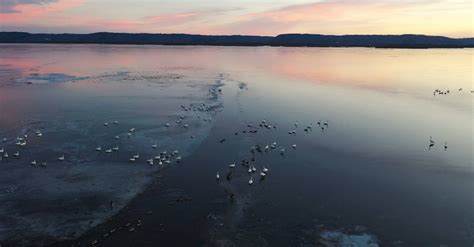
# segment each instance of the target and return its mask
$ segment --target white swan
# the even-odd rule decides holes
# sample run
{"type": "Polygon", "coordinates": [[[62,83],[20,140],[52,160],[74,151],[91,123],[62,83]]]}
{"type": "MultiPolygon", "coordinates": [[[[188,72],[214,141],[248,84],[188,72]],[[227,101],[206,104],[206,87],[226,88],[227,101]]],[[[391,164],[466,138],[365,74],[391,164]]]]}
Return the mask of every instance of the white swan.
{"type": "Polygon", "coordinates": [[[268,168],[264,167],[263,167],[262,171],[265,173],[266,173],[270,170],[268,168]]]}
{"type": "Polygon", "coordinates": [[[254,181],[253,178],[254,177],[250,177],[249,181],[248,182],[249,185],[252,185],[254,181]]]}
{"type": "Polygon", "coordinates": [[[100,151],[98,152],[102,151],[102,147],[100,146],[99,145],[96,149],[96,151],[100,151]]]}
{"type": "Polygon", "coordinates": [[[232,164],[229,164],[230,169],[231,168],[235,168],[236,164],[234,163],[230,163],[232,164]]]}
{"type": "Polygon", "coordinates": [[[435,143],[435,142],[432,137],[431,135],[430,138],[429,142],[433,144],[435,143]]]}
{"type": "Polygon", "coordinates": [[[216,177],[217,181],[218,180],[220,179],[220,175],[219,172],[217,172],[216,177]]]}
{"type": "Polygon", "coordinates": [[[65,159],[64,153],[62,156],[58,157],[59,162],[60,161],[64,161],[65,159]]]}
{"type": "Polygon", "coordinates": [[[429,145],[429,149],[430,149],[435,145],[435,141],[433,140],[431,136],[430,135],[429,145]]]}

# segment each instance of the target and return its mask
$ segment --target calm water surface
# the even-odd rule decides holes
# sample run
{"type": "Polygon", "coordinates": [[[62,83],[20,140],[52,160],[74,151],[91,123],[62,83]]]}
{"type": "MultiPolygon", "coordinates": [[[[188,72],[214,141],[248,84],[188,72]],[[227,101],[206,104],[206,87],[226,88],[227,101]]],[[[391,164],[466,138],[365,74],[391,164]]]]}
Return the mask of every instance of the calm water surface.
{"type": "Polygon", "coordinates": [[[352,236],[366,236],[384,246],[472,246],[474,241],[473,104],[473,49],[437,49],[419,50],[351,48],[183,47],[109,45],[0,45],[0,138],[7,138],[0,145],[10,156],[1,160],[0,191],[0,241],[8,245],[88,245],[95,242],[109,246],[125,245],[286,246],[314,246],[329,241],[323,234],[336,232],[352,236]],[[149,166],[145,161],[165,150],[170,152],[178,149],[183,162],[149,166]],[[261,152],[250,150],[255,144],[264,147],[277,141],[277,148],[261,152]],[[99,146],[106,148],[118,146],[121,150],[110,154],[94,151],[99,146]],[[258,172],[249,174],[241,160],[250,160],[258,172]],[[28,144],[24,147],[15,145],[16,137],[26,135],[28,144]],[[259,173],[263,166],[270,168],[266,178],[261,181],[259,173]],[[30,166],[32,160],[48,162],[46,167],[30,166]],[[433,95],[434,89],[451,90],[447,95],[433,95]],[[128,158],[137,153],[142,157],[131,164],[128,158]],[[268,128],[259,126],[262,120],[273,126],[268,128]],[[237,161],[237,167],[231,170],[227,165],[237,161]],[[137,129],[131,136],[127,134],[131,128],[137,129]],[[56,160],[63,153],[66,161],[56,160]],[[35,136],[38,129],[43,133],[42,137],[35,136]],[[215,179],[217,171],[221,176],[220,182],[215,179]],[[251,176],[255,184],[247,185],[251,176]],[[429,147],[431,136],[435,146],[429,147]],[[21,157],[12,157],[17,150],[21,157]]]}

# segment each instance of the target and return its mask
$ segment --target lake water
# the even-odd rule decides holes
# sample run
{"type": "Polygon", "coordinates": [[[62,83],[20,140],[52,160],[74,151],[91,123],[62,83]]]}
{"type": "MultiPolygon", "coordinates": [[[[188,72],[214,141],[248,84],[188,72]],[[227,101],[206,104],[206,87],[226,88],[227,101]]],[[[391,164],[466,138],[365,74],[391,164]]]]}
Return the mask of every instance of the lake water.
{"type": "Polygon", "coordinates": [[[471,246],[474,242],[473,91],[473,49],[421,49],[226,47],[184,47],[116,45],[5,45],[0,45],[0,150],[2,155],[0,181],[0,242],[7,246],[29,245],[86,246],[97,244],[108,246],[322,246],[358,244],[362,246],[471,246]],[[151,166],[146,162],[166,150],[170,155],[160,165],[156,158],[151,166]],[[264,166],[269,169],[264,179],[259,175],[264,166]],[[136,153],[140,156],[133,162],[129,161],[136,153]],[[447,94],[432,93],[438,89],[447,94]],[[254,166],[257,172],[247,172],[254,166]]]}

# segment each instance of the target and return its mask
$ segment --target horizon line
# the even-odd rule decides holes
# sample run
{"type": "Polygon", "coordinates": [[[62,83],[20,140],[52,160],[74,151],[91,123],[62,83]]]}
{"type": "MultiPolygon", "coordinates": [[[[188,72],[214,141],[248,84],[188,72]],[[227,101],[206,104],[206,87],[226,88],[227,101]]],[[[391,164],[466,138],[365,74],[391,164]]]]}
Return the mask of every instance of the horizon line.
{"type": "Polygon", "coordinates": [[[239,36],[262,37],[277,37],[283,35],[309,35],[332,36],[417,36],[438,37],[442,37],[452,39],[470,39],[474,38],[474,36],[470,37],[454,37],[439,35],[434,35],[419,33],[414,33],[392,34],[334,34],[312,33],[282,33],[274,35],[265,35],[243,34],[213,34],[179,33],[170,33],[138,32],[126,32],[104,31],[92,32],[84,33],[62,32],[38,32],[16,31],[6,31],[0,30],[0,33],[19,33],[38,34],[59,35],[63,34],[82,35],[98,34],[102,33],[119,34],[139,34],[162,35],[184,35],[207,36],[239,36]]]}

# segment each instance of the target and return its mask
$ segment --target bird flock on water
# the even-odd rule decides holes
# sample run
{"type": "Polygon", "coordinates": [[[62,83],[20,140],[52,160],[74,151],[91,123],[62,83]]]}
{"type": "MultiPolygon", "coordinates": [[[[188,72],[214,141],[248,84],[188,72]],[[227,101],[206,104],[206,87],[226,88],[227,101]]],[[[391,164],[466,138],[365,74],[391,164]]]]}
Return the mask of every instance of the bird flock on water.
{"type": "MultiPolygon", "coordinates": [[[[175,162],[179,163],[182,159],[180,155],[178,149],[170,152],[164,150],[157,155],[151,158],[146,160],[146,163],[150,165],[158,165],[162,166],[175,162]]],[[[30,141],[32,137],[27,134],[25,134],[16,138],[16,142],[15,145],[19,148],[10,155],[7,150],[3,147],[0,148],[0,161],[5,161],[11,158],[18,159],[22,158],[21,154],[28,145],[28,141],[30,141]]],[[[96,152],[109,154],[119,152],[120,148],[118,145],[108,146],[110,147],[104,147],[99,145],[95,149],[96,152]]],[[[45,168],[47,165],[47,161],[44,160],[42,161],[38,159],[34,159],[29,162],[32,167],[40,167],[45,168]]],[[[135,163],[141,159],[139,153],[135,153],[128,161],[132,163],[135,163]]],[[[63,153],[57,156],[56,159],[59,163],[60,162],[66,161],[66,155],[63,153]]],[[[36,138],[43,138],[43,132],[40,130],[36,130],[35,133],[36,138]]],[[[136,130],[135,128],[131,128],[127,133],[127,137],[131,137],[136,130]]],[[[159,147],[157,143],[151,145],[152,149],[156,149],[159,147]]],[[[7,138],[3,138],[1,142],[5,143],[9,140],[7,138]]],[[[116,140],[119,140],[121,136],[117,135],[113,138],[116,140]]],[[[109,123],[106,121],[103,125],[106,127],[109,127],[109,123]]],[[[120,123],[117,121],[113,121],[114,126],[120,123]]]]}
{"type": "MultiPolygon", "coordinates": [[[[248,182],[249,185],[253,185],[256,179],[264,180],[268,175],[270,171],[269,166],[264,164],[256,165],[256,153],[264,154],[272,152],[276,152],[283,156],[287,153],[287,148],[275,141],[270,143],[262,145],[257,144],[251,146],[249,151],[251,155],[249,159],[244,159],[239,162],[238,166],[243,168],[249,177],[248,182]]],[[[250,133],[257,133],[261,129],[266,130],[277,129],[277,126],[268,122],[265,119],[260,121],[257,125],[247,124],[246,129],[233,133],[236,135],[250,133]]],[[[329,121],[317,121],[315,126],[311,123],[303,128],[303,131],[307,133],[312,131],[315,127],[320,129],[321,131],[325,131],[329,126],[329,121]]],[[[228,165],[224,174],[223,174],[226,180],[230,181],[236,172],[237,162],[233,162],[228,165]]],[[[295,135],[300,124],[296,121],[288,132],[289,135],[295,135]]],[[[221,171],[217,171],[215,177],[217,181],[221,181],[222,179],[221,171]]],[[[292,144],[288,147],[292,150],[296,150],[297,146],[296,144],[292,144]]],[[[218,141],[221,143],[226,142],[225,138],[218,141]]]]}
{"type": "MultiPolygon", "coordinates": [[[[249,160],[242,160],[240,165],[244,166],[249,174],[248,185],[254,184],[254,175],[258,174],[262,180],[269,174],[269,168],[262,165],[257,169],[256,165],[250,163],[250,161],[255,161],[255,152],[267,152],[277,150],[282,156],[287,152],[287,148],[280,146],[275,142],[263,146],[255,145],[251,147],[252,158],[249,160]]],[[[4,147],[0,147],[0,160],[17,159],[21,158],[22,149],[26,148],[31,137],[40,139],[44,136],[42,130],[37,130],[31,135],[25,134],[16,138],[14,143],[18,148],[13,153],[9,153],[4,147]]],[[[160,152],[156,155],[144,160],[148,165],[157,165],[161,166],[170,164],[174,162],[180,163],[182,159],[178,150],[170,151],[165,150],[160,152]]],[[[212,111],[215,106],[203,104],[190,104],[189,106],[181,105],[181,110],[186,111],[194,111],[207,112],[212,111]]],[[[312,123],[303,128],[303,132],[311,132],[315,126],[324,132],[329,126],[329,121],[317,121],[314,127],[312,123]]],[[[120,151],[120,147],[116,145],[106,147],[98,146],[94,149],[98,152],[103,152],[107,154],[116,153],[120,151]]],[[[34,159],[30,161],[30,165],[34,167],[46,167],[48,162],[44,160],[34,159]]],[[[188,123],[183,122],[185,118],[183,115],[178,115],[178,119],[175,121],[176,125],[186,129],[190,127],[188,123]]],[[[273,125],[264,120],[257,124],[260,128],[267,129],[277,129],[276,125],[273,125]]],[[[127,160],[131,163],[135,163],[140,161],[140,155],[137,151],[127,160]]],[[[432,95],[446,95],[451,93],[450,89],[445,90],[435,89],[432,95]]],[[[259,130],[249,123],[247,130],[243,130],[242,133],[257,133],[259,130]]],[[[231,170],[226,175],[227,180],[231,178],[233,170],[236,170],[236,163],[232,163],[227,167],[231,170]]],[[[289,135],[295,135],[300,123],[295,122],[292,127],[288,132],[289,135]]],[[[431,136],[428,145],[428,150],[431,150],[437,144],[431,136]]],[[[67,156],[63,153],[57,156],[56,161],[61,162],[66,161],[67,156]]],[[[119,121],[115,120],[111,122],[104,122],[103,125],[107,128],[111,125],[119,125],[119,121]]],[[[126,134],[128,138],[132,137],[136,131],[136,128],[130,128],[126,134]]],[[[215,95],[221,92],[221,89],[214,88],[209,91],[215,95]]],[[[447,142],[443,142],[442,147],[446,152],[448,148],[447,142]]],[[[203,121],[207,122],[211,121],[211,118],[203,118],[196,116],[203,121]]],[[[151,149],[158,149],[158,143],[151,144],[151,149]]],[[[116,135],[113,137],[116,141],[121,139],[121,135],[116,135]]],[[[216,176],[217,181],[221,179],[221,175],[217,171],[216,176]]],[[[164,127],[169,128],[173,125],[165,122],[164,127]]],[[[4,137],[1,142],[5,143],[9,140],[4,137]]],[[[296,144],[292,144],[290,149],[296,149],[296,144]]],[[[218,142],[223,143],[227,140],[223,138],[218,142]]],[[[462,92],[464,88],[460,88],[456,91],[462,92]]],[[[236,136],[240,132],[235,132],[236,136]]],[[[473,89],[469,92],[473,93],[473,89]]]]}
{"type": "MultiPolygon", "coordinates": [[[[433,89],[433,96],[440,95],[447,95],[451,94],[451,90],[449,89],[443,90],[439,89],[435,89],[434,91],[433,89]]],[[[464,91],[464,89],[463,88],[459,88],[456,90],[460,93],[464,91]]],[[[474,94],[474,90],[473,90],[468,91],[472,94],[473,92],[474,94]]]]}
{"type": "MultiPolygon", "coordinates": [[[[433,138],[434,137],[430,136],[428,146],[428,150],[430,150],[434,147],[436,143],[433,138]]],[[[443,150],[446,151],[448,150],[448,143],[445,141],[442,146],[443,150]]]]}
{"type": "MultiPolygon", "coordinates": [[[[44,137],[44,132],[38,129],[34,133],[34,137],[31,137],[31,135],[25,134],[17,137],[15,145],[19,148],[12,153],[8,152],[5,147],[0,147],[0,161],[7,161],[10,159],[18,159],[22,158],[22,152],[28,145],[31,138],[36,138],[39,140],[44,137]]],[[[164,150],[151,157],[147,158],[144,162],[152,166],[155,165],[162,166],[170,164],[173,162],[179,163],[183,160],[178,150],[169,151],[164,150]]],[[[192,103],[188,105],[181,105],[180,110],[187,112],[191,112],[195,113],[202,112],[210,112],[216,110],[216,105],[201,103],[192,103]]],[[[106,146],[100,145],[95,147],[95,152],[110,154],[119,152],[120,148],[118,144],[112,146],[110,143],[106,146]]],[[[177,119],[175,122],[176,126],[186,129],[190,127],[189,123],[185,123],[184,121],[186,117],[182,114],[178,114],[177,119]]],[[[29,164],[33,167],[47,167],[47,160],[32,159],[29,164]]],[[[136,152],[127,160],[131,163],[137,163],[141,161],[140,153],[136,152]]],[[[68,161],[68,157],[65,153],[61,153],[56,157],[56,161],[61,162],[68,161]]],[[[118,120],[103,123],[104,128],[110,128],[111,125],[118,126],[120,124],[118,120]]],[[[136,133],[137,129],[133,127],[126,132],[126,137],[131,138],[136,133]]],[[[220,88],[211,88],[208,92],[214,96],[222,92],[220,88]]],[[[212,121],[211,117],[206,117],[196,114],[197,119],[201,121],[208,122],[212,121]]],[[[7,144],[10,140],[5,137],[1,139],[0,144],[7,144]]],[[[154,150],[159,148],[158,142],[154,142],[150,147],[154,150]]],[[[112,136],[115,141],[122,140],[121,135],[112,136]]],[[[168,122],[163,125],[168,129],[174,125],[168,122]]],[[[191,136],[192,140],[195,136],[191,136]]]]}

